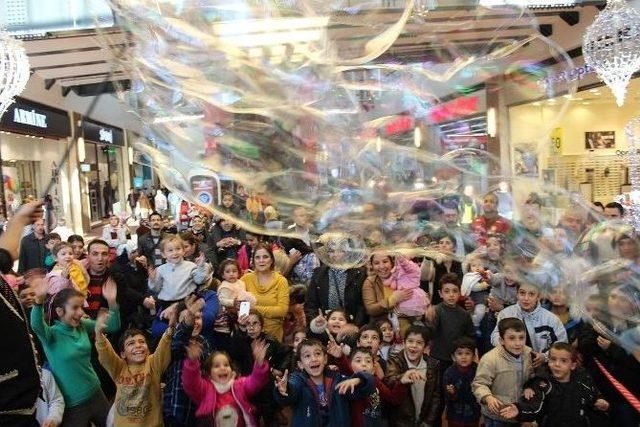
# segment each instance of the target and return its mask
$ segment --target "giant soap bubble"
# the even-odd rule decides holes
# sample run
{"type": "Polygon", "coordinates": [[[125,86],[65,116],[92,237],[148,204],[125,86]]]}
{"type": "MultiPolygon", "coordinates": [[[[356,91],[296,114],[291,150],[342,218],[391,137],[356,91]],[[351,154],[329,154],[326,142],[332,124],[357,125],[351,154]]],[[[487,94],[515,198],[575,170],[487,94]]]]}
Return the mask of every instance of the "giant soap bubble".
{"type": "MultiPolygon", "coordinates": [[[[136,147],[146,159],[151,159],[164,185],[186,199],[255,232],[281,238],[295,237],[306,241],[323,263],[342,269],[363,265],[372,252],[400,253],[436,264],[457,261],[480,245],[489,267],[504,273],[507,287],[519,282],[535,283],[554,304],[560,293],[571,302],[573,315],[589,320],[603,335],[634,352],[639,346],[638,237],[626,224],[608,222],[580,197],[541,179],[536,156],[548,147],[549,136],[577,88],[575,82],[565,78],[574,69],[570,58],[540,31],[534,15],[516,7],[481,7],[475,0],[457,1],[454,9],[444,2],[422,2],[414,12],[414,2],[334,1],[299,0],[173,1],[112,1],[122,24],[130,33],[132,47],[114,56],[133,78],[130,103],[146,128],[136,147]],[[546,100],[550,111],[527,114],[509,130],[500,106],[546,100]],[[498,212],[515,224],[477,222],[472,219],[504,199],[513,209],[498,212]],[[218,203],[221,188],[230,191],[242,208],[239,213],[218,203]],[[310,225],[308,235],[283,227],[283,217],[310,225]],[[494,197],[481,198],[487,190],[498,190],[494,197]]],[[[102,37],[110,46],[109,34],[102,37]]]]}
{"type": "MultiPolygon", "coordinates": [[[[542,84],[541,60],[555,61],[559,70],[571,68],[570,58],[539,32],[534,17],[517,8],[484,8],[471,1],[456,12],[446,8],[415,14],[413,1],[399,2],[395,8],[371,1],[182,1],[113,1],[113,5],[135,46],[119,58],[132,77],[135,109],[147,129],[137,148],[152,159],[163,183],[192,202],[203,204],[220,216],[229,216],[242,227],[270,235],[287,235],[287,231],[265,226],[263,209],[270,205],[283,217],[290,217],[295,208],[305,208],[312,216],[312,234],[353,248],[352,265],[362,264],[367,256],[360,251],[364,246],[400,250],[416,247],[414,242],[434,227],[442,200],[459,193],[463,185],[472,184],[484,192],[498,178],[508,179],[498,157],[498,141],[487,136],[486,105],[491,97],[527,100],[550,98],[576,89],[566,82],[542,84]],[[220,181],[238,197],[243,208],[242,216],[225,210],[216,201],[220,181]],[[404,227],[396,227],[391,218],[404,218],[404,227]]],[[[534,152],[547,136],[553,123],[547,123],[530,139],[534,152]]],[[[322,261],[332,262],[319,251],[322,261]]]]}

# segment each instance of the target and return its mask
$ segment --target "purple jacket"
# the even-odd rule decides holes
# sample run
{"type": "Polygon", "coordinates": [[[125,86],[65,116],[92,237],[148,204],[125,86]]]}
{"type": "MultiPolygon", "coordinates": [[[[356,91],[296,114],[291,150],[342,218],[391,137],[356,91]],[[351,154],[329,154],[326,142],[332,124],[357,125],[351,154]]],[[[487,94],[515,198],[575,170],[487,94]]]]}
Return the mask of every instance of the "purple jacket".
{"type": "MultiPolygon", "coordinates": [[[[191,400],[198,405],[196,412],[196,418],[206,417],[214,414],[218,394],[211,380],[201,376],[200,372],[200,362],[197,360],[185,359],[183,363],[182,378],[184,391],[191,400]]],[[[251,404],[249,399],[256,395],[268,382],[269,378],[269,366],[266,361],[261,365],[254,364],[251,375],[235,379],[231,389],[234,398],[241,410],[246,427],[257,427],[258,423],[256,418],[255,409],[251,404]]]]}

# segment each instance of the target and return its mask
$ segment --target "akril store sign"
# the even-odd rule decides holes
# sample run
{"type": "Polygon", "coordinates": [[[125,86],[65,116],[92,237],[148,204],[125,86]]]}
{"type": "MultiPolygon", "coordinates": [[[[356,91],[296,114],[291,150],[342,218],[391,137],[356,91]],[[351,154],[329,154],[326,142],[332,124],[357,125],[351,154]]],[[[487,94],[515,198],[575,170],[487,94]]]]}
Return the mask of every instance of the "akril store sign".
{"type": "Polygon", "coordinates": [[[65,138],[71,136],[71,128],[68,114],[64,111],[56,109],[18,97],[13,104],[10,105],[0,120],[0,129],[11,132],[29,135],[58,138],[65,138]]]}

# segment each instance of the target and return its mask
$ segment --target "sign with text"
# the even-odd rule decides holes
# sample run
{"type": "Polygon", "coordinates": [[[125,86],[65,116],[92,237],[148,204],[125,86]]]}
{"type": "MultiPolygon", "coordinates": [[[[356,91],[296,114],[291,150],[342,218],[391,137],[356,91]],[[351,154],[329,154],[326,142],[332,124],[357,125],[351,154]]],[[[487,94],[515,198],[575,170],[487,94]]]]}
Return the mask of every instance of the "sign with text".
{"type": "Polygon", "coordinates": [[[86,119],[83,119],[83,131],[85,140],[101,144],[124,146],[124,133],[122,129],[86,119]]]}
{"type": "Polygon", "coordinates": [[[10,105],[0,120],[0,129],[11,132],[29,135],[57,138],[65,138],[71,136],[71,127],[69,117],[67,112],[53,108],[18,97],[13,104],[10,105]]]}

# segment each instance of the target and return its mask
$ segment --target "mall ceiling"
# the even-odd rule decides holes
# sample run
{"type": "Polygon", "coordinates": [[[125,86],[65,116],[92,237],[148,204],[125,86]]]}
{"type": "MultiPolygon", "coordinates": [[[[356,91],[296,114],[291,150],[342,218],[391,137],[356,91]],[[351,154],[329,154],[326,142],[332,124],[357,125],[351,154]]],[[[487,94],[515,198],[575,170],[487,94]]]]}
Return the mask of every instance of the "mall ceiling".
{"type": "MultiPolygon", "coordinates": [[[[47,34],[43,37],[24,40],[33,72],[42,78],[47,89],[59,86],[64,96],[73,91],[81,96],[91,96],[113,92],[117,85],[128,87],[130,78],[113,57],[132,46],[127,34],[116,27],[101,31],[99,38],[96,29],[47,34]]],[[[532,33],[531,15],[519,17],[504,11],[474,17],[465,7],[456,6],[456,0],[439,0],[437,8],[421,16],[413,17],[393,45],[378,61],[423,62],[436,55],[441,56],[447,45],[461,46],[467,49],[505,45],[523,40],[532,33]]],[[[543,8],[531,10],[543,35],[547,36],[573,56],[579,56],[583,32],[606,1],[585,1],[578,6],[566,8],[543,8]]],[[[370,35],[399,19],[402,9],[394,6],[402,0],[379,0],[386,6],[367,27],[362,27],[357,13],[337,17],[331,20],[331,38],[336,40],[340,49],[353,49],[369,39],[370,35]]],[[[549,52],[530,52],[527,59],[548,60],[549,52]]]]}

